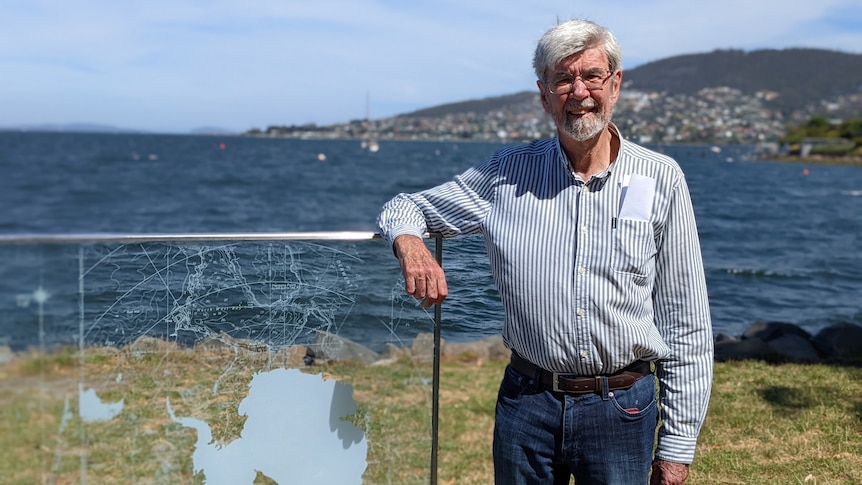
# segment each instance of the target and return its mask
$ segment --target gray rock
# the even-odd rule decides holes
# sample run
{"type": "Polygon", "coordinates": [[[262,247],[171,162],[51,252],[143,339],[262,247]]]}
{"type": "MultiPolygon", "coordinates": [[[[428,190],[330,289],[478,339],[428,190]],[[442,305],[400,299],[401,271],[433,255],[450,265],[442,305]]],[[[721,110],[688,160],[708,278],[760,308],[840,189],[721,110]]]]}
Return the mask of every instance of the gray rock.
{"type": "Polygon", "coordinates": [[[499,334],[490,336],[483,340],[488,344],[490,359],[494,361],[509,361],[511,357],[511,350],[506,347],[503,341],[502,335],[499,334]]]}
{"type": "Polygon", "coordinates": [[[785,335],[797,335],[807,340],[811,340],[811,334],[794,324],[779,322],[770,322],[758,321],[751,325],[742,335],[742,339],[754,338],[758,338],[764,341],[770,341],[785,335]]]}
{"type": "Polygon", "coordinates": [[[793,324],[778,322],[766,322],[760,321],[750,326],[739,340],[723,333],[715,337],[715,357],[716,361],[751,359],[784,362],[813,363],[823,361],[850,364],[862,364],[862,327],[849,323],[838,324],[825,328],[814,337],[808,332],[793,324]]]}
{"type": "Polygon", "coordinates": [[[482,362],[490,360],[490,350],[487,342],[480,340],[468,342],[445,342],[441,350],[441,356],[444,358],[482,362]]]}
{"type": "Polygon", "coordinates": [[[725,339],[720,342],[716,342],[714,352],[716,361],[751,360],[767,360],[771,358],[773,352],[769,344],[758,338],[750,338],[745,340],[731,339],[729,340],[725,339]]]}
{"type": "Polygon", "coordinates": [[[811,340],[814,346],[826,360],[834,360],[851,363],[862,363],[862,326],[857,325],[850,323],[839,323],[823,329],[811,340]]]}
{"type": "Polygon", "coordinates": [[[6,364],[12,361],[14,357],[14,355],[10,347],[3,344],[0,348],[0,364],[6,364]]]}
{"type": "Polygon", "coordinates": [[[739,339],[730,335],[723,333],[718,333],[715,338],[715,342],[716,344],[720,343],[729,342],[735,342],[739,341],[739,339]]]}
{"type": "MultiPolygon", "coordinates": [[[[433,362],[434,352],[434,335],[430,333],[420,333],[415,338],[412,345],[412,353],[415,359],[420,362],[433,362]]],[[[445,341],[441,338],[441,349],[445,345],[445,341]]]]}
{"type": "Polygon", "coordinates": [[[178,345],[174,342],[172,342],[159,338],[143,335],[126,347],[126,350],[131,352],[135,355],[147,354],[148,353],[162,353],[179,349],[178,345]]]}
{"type": "Polygon", "coordinates": [[[396,361],[411,356],[411,352],[409,348],[403,347],[398,346],[392,343],[387,343],[384,348],[380,355],[381,359],[390,360],[396,361]]]}
{"type": "Polygon", "coordinates": [[[353,361],[370,364],[376,361],[380,357],[377,353],[360,344],[334,334],[322,331],[318,331],[314,343],[308,347],[306,357],[310,357],[316,362],[329,360],[334,361],[353,361]]]}
{"type": "Polygon", "coordinates": [[[782,335],[774,339],[768,340],[767,345],[773,354],[772,358],[784,362],[807,363],[815,363],[820,360],[820,356],[815,348],[807,338],[792,333],[782,335]]]}

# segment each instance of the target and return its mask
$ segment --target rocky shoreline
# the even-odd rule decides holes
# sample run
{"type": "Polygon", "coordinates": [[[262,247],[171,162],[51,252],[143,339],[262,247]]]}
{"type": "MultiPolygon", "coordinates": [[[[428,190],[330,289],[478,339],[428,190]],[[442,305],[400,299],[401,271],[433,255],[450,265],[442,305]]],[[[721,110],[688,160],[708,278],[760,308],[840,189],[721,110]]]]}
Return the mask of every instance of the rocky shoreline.
{"type": "Polygon", "coordinates": [[[746,360],[761,360],[771,362],[822,363],[848,365],[862,365],[862,326],[849,323],[838,323],[824,328],[814,335],[794,324],[779,322],[756,322],[741,335],[737,337],[721,334],[716,337],[715,348],[715,361],[746,360]]]}
{"type": "MultiPolygon", "coordinates": [[[[862,326],[850,323],[833,324],[813,335],[795,324],[763,321],[752,324],[741,336],[718,334],[715,339],[715,358],[717,362],[757,360],[773,363],[825,364],[862,366],[862,326]]],[[[263,343],[232,338],[224,333],[195,344],[194,348],[212,351],[222,350],[266,359],[270,361],[281,361],[289,367],[324,365],[330,362],[352,361],[374,366],[389,365],[404,359],[432,363],[434,355],[433,334],[420,332],[409,346],[399,346],[389,343],[380,353],[338,335],[320,331],[311,344],[274,349],[263,343]]],[[[450,342],[441,338],[441,361],[480,365],[489,361],[506,362],[510,357],[510,351],[505,347],[501,336],[496,335],[469,342],[450,342]]],[[[144,336],[127,346],[128,351],[141,353],[163,352],[179,345],[157,338],[144,336]]],[[[11,362],[18,355],[6,346],[0,346],[0,365],[11,362]]]]}
{"type": "MultiPolygon", "coordinates": [[[[715,360],[719,362],[742,360],[759,360],[774,363],[790,363],[852,365],[862,365],[862,326],[849,323],[834,324],[813,335],[795,324],[763,321],[752,324],[741,336],[717,335],[715,341],[715,360]]],[[[390,344],[379,354],[356,343],[332,334],[320,333],[315,342],[306,349],[305,360],[307,365],[329,361],[354,360],[373,365],[382,365],[407,357],[430,362],[433,358],[433,336],[429,334],[419,334],[410,347],[400,347],[390,344]]],[[[502,338],[498,335],[471,342],[451,342],[441,339],[441,359],[481,365],[484,361],[507,361],[511,354],[503,344],[502,338]]]]}
{"type": "Polygon", "coordinates": [[[765,160],[780,161],[786,162],[803,163],[826,165],[858,165],[862,166],[862,156],[852,156],[830,157],[819,155],[808,156],[804,157],[800,156],[792,156],[787,155],[783,156],[774,156],[766,158],[765,160]]]}

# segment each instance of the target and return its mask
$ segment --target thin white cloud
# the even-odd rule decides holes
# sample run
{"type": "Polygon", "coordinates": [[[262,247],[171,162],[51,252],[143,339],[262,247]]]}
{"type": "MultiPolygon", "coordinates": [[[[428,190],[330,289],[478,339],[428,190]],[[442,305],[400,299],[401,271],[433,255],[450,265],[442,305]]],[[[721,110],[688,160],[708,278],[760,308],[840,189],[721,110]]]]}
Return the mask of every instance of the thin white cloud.
{"type": "MultiPolygon", "coordinates": [[[[820,2],[809,2],[778,0],[726,0],[719,2],[688,2],[681,0],[638,3],[639,8],[629,9],[625,4],[615,3],[610,13],[615,19],[611,22],[625,27],[615,28],[628,58],[638,64],[676,55],[710,51],[721,48],[751,49],[799,47],[825,47],[832,44],[825,33],[806,28],[806,24],[828,17],[832,11],[852,3],[845,0],[827,0],[820,2]]],[[[862,32],[858,32],[856,39],[860,41],[856,46],[862,46],[862,32]]],[[[853,50],[854,44],[843,44],[844,50],[853,50]]]]}
{"type": "Polygon", "coordinates": [[[817,47],[858,52],[862,43],[862,27],[847,20],[861,11],[855,0],[825,0],[820,2],[727,0],[694,3],[682,0],[622,1],[588,6],[571,0],[539,0],[531,3],[502,0],[396,2],[389,0],[235,1],[152,0],[135,2],[40,0],[7,0],[0,11],[0,106],[0,126],[31,123],[87,121],[162,131],[184,131],[200,125],[218,125],[237,130],[274,124],[331,123],[364,117],[366,93],[372,93],[372,116],[381,117],[443,103],[533,89],[531,55],[535,40],[558,19],[589,18],[612,28],[623,46],[626,67],[676,55],[728,48],[747,49],[799,47],[817,47]]]}

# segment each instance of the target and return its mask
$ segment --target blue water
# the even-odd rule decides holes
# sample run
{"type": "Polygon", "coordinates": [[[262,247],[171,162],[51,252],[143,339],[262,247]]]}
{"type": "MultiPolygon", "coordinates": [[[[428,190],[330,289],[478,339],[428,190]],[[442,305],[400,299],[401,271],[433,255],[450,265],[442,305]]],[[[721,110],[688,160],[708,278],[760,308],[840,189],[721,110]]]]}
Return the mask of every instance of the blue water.
{"type": "MultiPolygon", "coordinates": [[[[378,208],[397,192],[419,190],[442,182],[490,154],[501,144],[436,142],[382,142],[378,153],[362,150],[358,141],[311,141],[202,136],[0,133],[0,234],[49,233],[206,233],[373,230],[378,208]]],[[[736,335],[757,320],[792,322],[812,332],[838,321],[862,323],[862,167],[815,165],[752,160],[750,147],[726,147],[718,154],[701,145],[652,147],[675,157],[685,171],[692,194],[702,242],[715,332],[736,335]]],[[[494,334],[500,328],[501,308],[489,277],[481,240],[474,237],[445,243],[444,265],[450,278],[451,295],[444,308],[444,338],[467,339],[494,334]]],[[[360,246],[367,271],[398,275],[395,259],[381,242],[360,246]]],[[[18,268],[0,267],[0,310],[13,307],[18,268]]],[[[361,290],[387,300],[392,288],[372,286],[361,290]]],[[[385,310],[363,309],[361,299],[351,311],[373,317],[385,310]]],[[[67,311],[57,312],[73,320],[77,310],[73,298],[67,311]]],[[[8,326],[17,322],[0,321],[0,336],[11,333],[8,326]]],[[[68,268],[74,286],[75,261],[68,268]]]]}

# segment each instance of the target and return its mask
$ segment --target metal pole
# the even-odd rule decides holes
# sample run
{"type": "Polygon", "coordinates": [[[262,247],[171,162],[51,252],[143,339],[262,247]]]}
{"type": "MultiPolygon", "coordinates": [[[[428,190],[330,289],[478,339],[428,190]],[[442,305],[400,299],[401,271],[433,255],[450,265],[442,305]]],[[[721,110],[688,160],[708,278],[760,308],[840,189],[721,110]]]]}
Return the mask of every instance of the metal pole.
{"type": "MultiPolygon", "coordinates": [[[[439,417],[440,364],[441,348],[441,329],[442,303],[435,304],[434,315],[434,343],[433,366],[432,393],[432,439],[431,462],[431,472],[430,481],[431,485],[437,485],[438,451],[439,417]]],[[[431,234],[435,241],[437,263],[442,266],[442,236],[439,234],[431,234]]]]}

